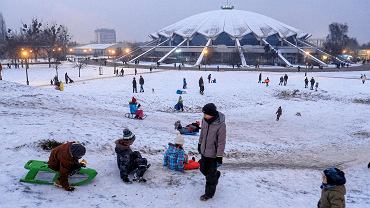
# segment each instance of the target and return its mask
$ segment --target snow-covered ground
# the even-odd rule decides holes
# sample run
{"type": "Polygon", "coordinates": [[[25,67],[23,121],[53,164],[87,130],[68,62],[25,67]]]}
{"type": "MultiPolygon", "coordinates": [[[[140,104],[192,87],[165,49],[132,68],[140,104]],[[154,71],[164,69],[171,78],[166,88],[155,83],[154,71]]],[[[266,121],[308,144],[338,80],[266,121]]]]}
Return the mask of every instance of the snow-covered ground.
{"type": "MultiPolygon", "coordinates": [[[[47,85],[55,74],[55,69],[32,66],[29,72],[31,86],[25,86],[25,70],[4,69],[3,74],[4,81],[0,81],[0,136],[2,143],[0,150],[0,190],[3,196],[0,202],[0,207],[34,207],[38,206],[61,207],[112,207],[120,206],[133,207],[315,207],[320,196],[321,172],[326,167],[337,166],[345,170],[347,179],[347,207],[370,207],[370,170],[366,167],[370,159],[370,82],[362,84],[358,77],[364,73],[369,77],[370,72],[308,73],[308,77],[314,77],[320,84],[319,91],[315,92],[304,88],[304,73],[289,73],[288,86],[278,86],[278,80],[282,73],[262,73],[271,80],[270,87],[257,83],[258,72],[211,72],[218,84],[206,84],[204,96],[198,94],[198,79],[202,75],[206,83],[209,72],[183,71],[155,71],[150,74],[148,69],[138,69],[145,79],[145,93],[135,94],[148,117],[142,121],[128,119],[123,116],[128,110],[128,101],[133,96],[131,86],[133,69],[125,69],[126,77],[113,77],[113,68],[105,67],[103,76],[99,76],[97,67],[89,66],[83,70],[79,79],[77,69],[73,69],[71,64],[63,63],[58,72],[61,79],[66,71],[76,83],[65,86],[63,93],[47,85]],[[222,175],[215,197],[206,203],[199,201],[199,197],[204,191],[205,180],[199,171],[189,171],[184,174],[171,172],[161,167],[162,154],[167,144],[175,139],[173,125],[176,120],[186,123],[202,119],[201,106],[213,101],[226,116],[227,128],[227,143],[224,164],[221,168],[222,175]],[[50,153],[37,148],[37,142],[46,139],[54,139],[60,141],[76,140],[85,143],[88,150],[86,157],[90,167],[98,170],[98,177],[90,184],[79,187],[72,193],[50,186],[20,183],[19,179],[27,172],[22,166],[30,159],[47,160],[50,153]],[[124,127],[128,127],[136,134],[137,138],[132,148],[140,151],[152,164],[146,175],[148,183],[127,185],[121,182],[114,152],[114,141],[119,138],[124,127]],[[186,113],[175,113],[172,109],[178,98],[175,92],[182,87],[182,80],[185,76],[188,83],[188,94],[183,95],[186,113]],[[280,105],[284,112],[279,122],[275,121],[275,112],[280,105]]],[[[187,136],[184,150],[196,153],[197,137],[187,136]]]]}

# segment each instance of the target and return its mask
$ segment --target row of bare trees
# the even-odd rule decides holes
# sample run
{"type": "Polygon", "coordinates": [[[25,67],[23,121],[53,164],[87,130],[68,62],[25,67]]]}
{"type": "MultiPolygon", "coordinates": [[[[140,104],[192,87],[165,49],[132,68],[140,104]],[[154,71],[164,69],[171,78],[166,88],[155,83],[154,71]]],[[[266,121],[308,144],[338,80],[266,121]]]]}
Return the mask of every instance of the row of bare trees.
{"type": "Polygon", "coordinates": [[[70,42],[71,37],[70,36],[67,27],[63,25],[43,23],[37,19],[32,19],[31,24],[22,24],[19,30],[8,29],[6,34],[4,47],[5,55],[8,59],[11,59],[13,64],[17,63],[22,57],[22,51],[26,50],[29,57],[26,58],[34,58],[36,62],[38,58],[47,59],[49,63],[49,67],[51,67],[51,61],[59,61],[65,59],[70,42]]]}

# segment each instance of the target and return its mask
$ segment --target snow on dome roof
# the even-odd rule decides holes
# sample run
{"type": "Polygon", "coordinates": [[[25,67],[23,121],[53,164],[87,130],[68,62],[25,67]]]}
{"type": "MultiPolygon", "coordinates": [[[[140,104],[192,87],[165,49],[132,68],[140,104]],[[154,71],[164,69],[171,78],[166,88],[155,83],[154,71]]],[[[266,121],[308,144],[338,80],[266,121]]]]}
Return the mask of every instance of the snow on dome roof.
{"type": "Polygon", "coordinates": [[[158,31],[157,34],[167,37],[171,37],[172,35],[177,34],[185,38],[191,37],[197,33],[201,34],[209,38],[214,38],[224,31],[234,38],[239,38],[249,33],[253,32],[258,38],[264,38],[276,34],[283,38],[286,38],[295,35],[299,38],[304,38],[310,34],[304,33],[297,29],[271,18],[257,13],[246,11],[230,9],[221,9],[223,10],[218,10],[206,12],[191,16],[158,31]]]}

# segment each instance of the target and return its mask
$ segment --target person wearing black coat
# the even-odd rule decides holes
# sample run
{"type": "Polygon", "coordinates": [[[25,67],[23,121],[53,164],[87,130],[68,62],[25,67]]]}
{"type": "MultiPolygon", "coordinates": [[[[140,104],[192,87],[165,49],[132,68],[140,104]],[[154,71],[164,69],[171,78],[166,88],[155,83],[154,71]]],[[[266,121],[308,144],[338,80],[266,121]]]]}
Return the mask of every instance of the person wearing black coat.
{"type": "Polygon", "coordinates": [[[204,93],[204,82],[202,77],[200,77],[199,82],[200,94],[203,95],[204,93]]]}
{"type": "Polygon", "coordinates": [[[305,88],[308,88],[308,81],[309,83],[307,76],[304,81],[305,81],[305,88]]]}
{"type": "Polygon", "coordinates": [[[140,92],[144,92],[144,88],[143,87],[144,83],[144,79],[141,75],[139,80],[140,88],[140,92]]]}
{"type": "Polygon", "coordinates": [[[259,77],[258,83],[262,83],[262,72],[261,74],[260,72],[259,77]]]}
{"type": "Polygon", "coordinates": [[[276,121],[279,121],[279,119],[282,114],[282,110],[281,106],[280,106],[277,111],[276,114],[277,116],[276,121]]]}
{"type": "Polygon", "coordinates": [[[133,93],[137,93],[137,83],[135,77],[134,77],[132,82],[133,88],[133,93]]]}
{"type": "Polygon", "coordinates": [[[133,173],[133,181],[146,182],[146,179],[143,178],[144,174],[149,167],[147,160],[141,156],[140,152],[136,151],[132,151],[131,146],[135,140],[135,135],[128,129],[123,129],[123,138],[117,140],[115,143],[116,144],[115,151],[117,154],[117,164],[120,172],[120,176],[124,183],[132,183],[128,176],[133,173]]]}
{"type": "Polygon", "coordinates": [[[284,86],[288,85],[287,84],[288,79],[288,75],[286,73],[284,76],[284,86]]]}
{"type": "Polygon", "coordinates": [[[279,85],[283,85],[284,79],[282,75],[280,78],[280,80],[279,85]]]}
{"type": "Polygon", "coordinates": [[[314,88],[315,81],[313,77],[312,77],[310,81],[311,85],[310,91],[311,90],[315,89],[314,88]]]}

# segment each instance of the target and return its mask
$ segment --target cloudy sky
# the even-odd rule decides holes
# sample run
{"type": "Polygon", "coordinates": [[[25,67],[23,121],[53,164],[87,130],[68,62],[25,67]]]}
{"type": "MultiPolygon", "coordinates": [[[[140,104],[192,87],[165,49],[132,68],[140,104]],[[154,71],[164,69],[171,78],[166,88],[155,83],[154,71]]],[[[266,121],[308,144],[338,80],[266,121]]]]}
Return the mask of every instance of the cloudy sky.
{"type": "MultiPolygon", "coordinates": [[[[67,25],[75,41],[86,43],[94,39],[94,30],[98,28],[115,28],[118,40],[141,41],[147,40],[149,34],[189,16],[206,11],[219,9],[226,1],[222,0],[0,0],[0,11],[3,15],[9,28],[18,28],[21,22],[29,22],[31,18],[36,17],[46,22],[52,22],[67,25]]],[[[231,0],[232,4],[238,9],[256,12],[268,16],[312,34],[318,38],[325,37],[328,32],[328,25],[333,22],[347,23],[350,27],[350,36],[356,37],[360,43],[370,42],[370,0],[231,0]]]]}

